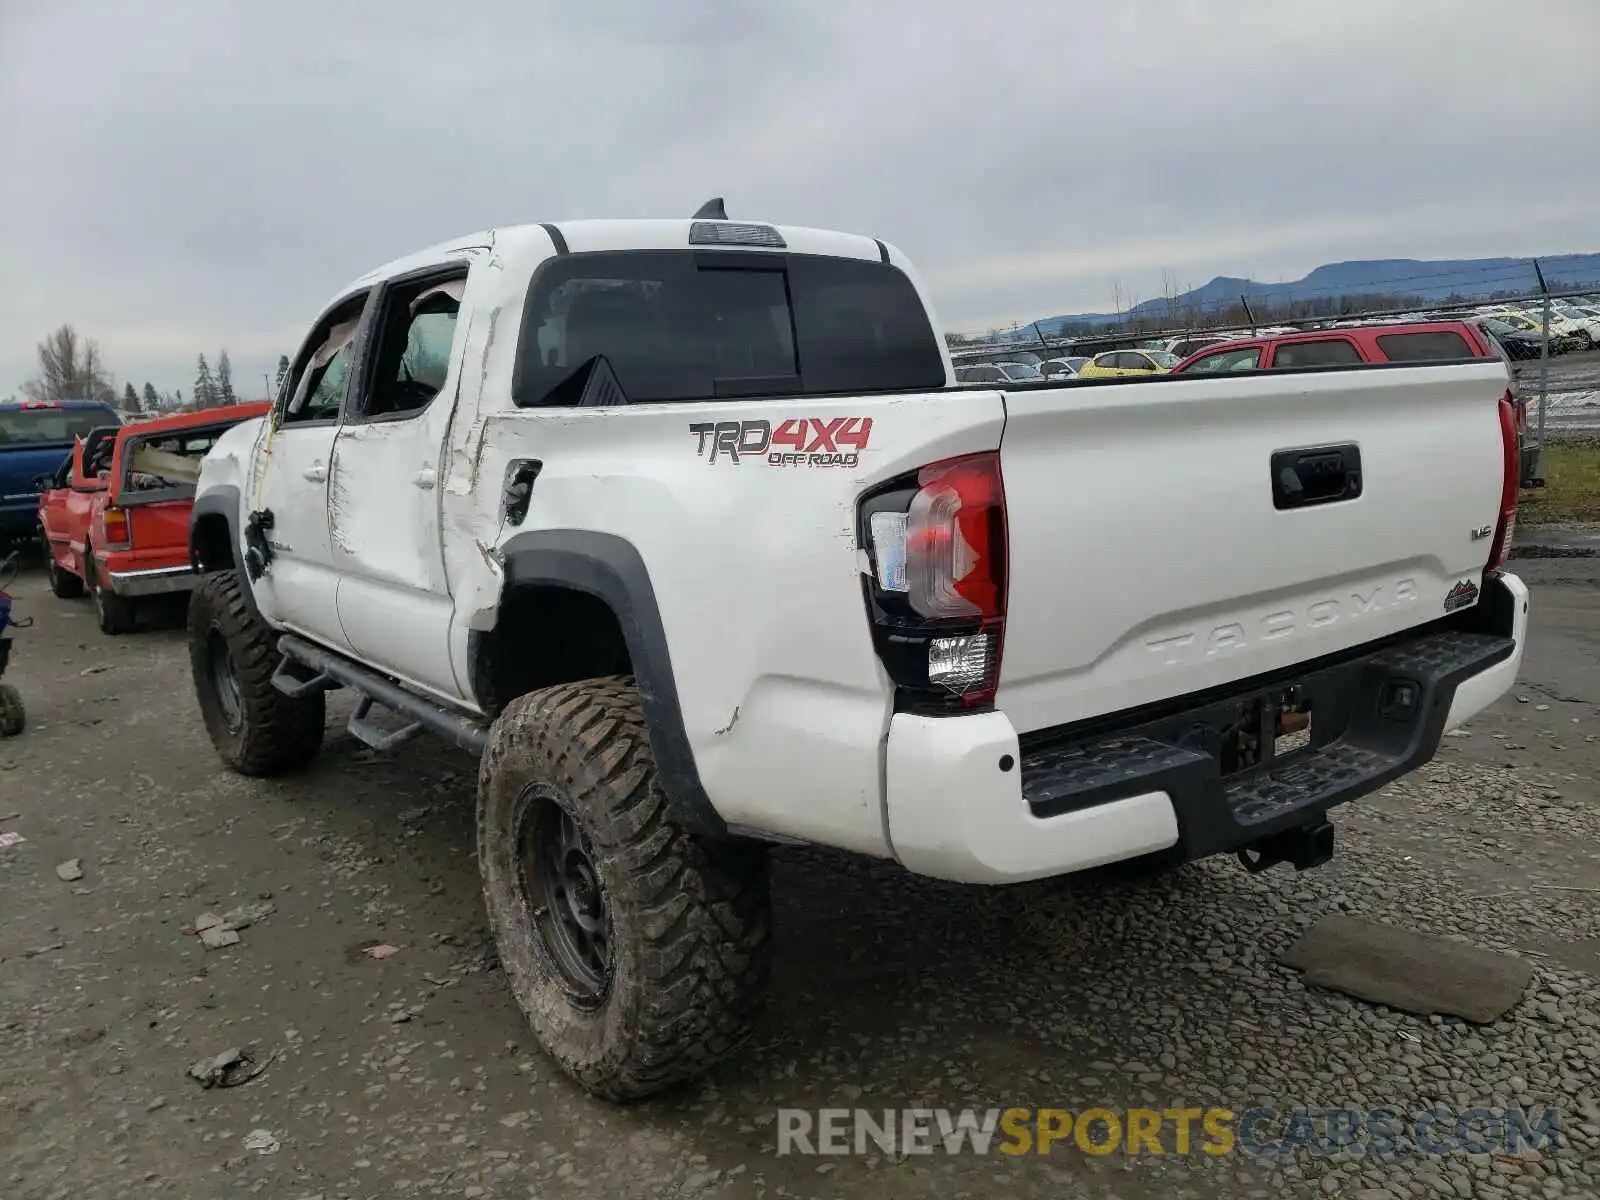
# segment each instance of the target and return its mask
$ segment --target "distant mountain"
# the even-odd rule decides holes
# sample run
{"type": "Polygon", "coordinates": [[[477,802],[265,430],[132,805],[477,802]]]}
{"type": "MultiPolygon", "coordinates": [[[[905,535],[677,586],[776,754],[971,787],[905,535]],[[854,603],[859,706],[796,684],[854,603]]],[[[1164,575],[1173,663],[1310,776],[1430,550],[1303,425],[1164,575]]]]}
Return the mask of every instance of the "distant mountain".
{"type": "MultiPolygon", "coordinates": [[[[1408,301],[1438,302],[1537,292],[1539,286],[1531,259],[1487,258],[1464,260],[1382,259],[1325,264],[1296,282],[1264,283],[1234,277],[1217,277],[1201,287],[1171,298],[1155,298],[1135,304],[1128,314],[1091,313],[1040,318],[1035,324],[1047,334],[1058,332],[1064,322],[1108,324],[1131,318],[1159,319],[1176,311],[1181,323],[1236,305],[1242,296],[1270,304],[1370,296],[1400,297],[1408,301]]],[[[1546,280],[1553,289],[1600,288],[1600,252],[1553,256],[1538,259],[1546,280]]]]}

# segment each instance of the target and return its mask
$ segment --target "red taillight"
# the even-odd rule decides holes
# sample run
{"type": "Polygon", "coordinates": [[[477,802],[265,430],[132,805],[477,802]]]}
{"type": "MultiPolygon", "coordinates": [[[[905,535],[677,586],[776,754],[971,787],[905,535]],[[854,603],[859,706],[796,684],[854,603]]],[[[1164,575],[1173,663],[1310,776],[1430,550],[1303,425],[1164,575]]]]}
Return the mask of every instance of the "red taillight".
{"type": "Polygon", "coordinates": [[[1004,493],[998,454],[990,452],[938,462],[879,488],[862,500],[861,535],[871,560],[871,613],[880,657],[901,690],[919,704],[966,709],[992,704],[997,689],[1004,630],[1007,555],[1004,493]]]}
{"type": "Polygon", "coordinates": [[[935,464],[918,472],[918,487],[907,513],[906,556],[909,599],[912,607],[924,617],[995,618],[1003,617],[1005,545],[1003,491],[997,455],[985,454],[935,464]]]}
{"type": "Polygon", "coordinates": [[[1502,490],[1499,517],[1486,570],[1497,570],[1505,563],[1515,531],[1516,511],[1520,481],[1520,441],[1516,405],[1509,389],[1500,401],[1499,410],[1503,447],[1503,469],[1502,490]]]}
{"type": "Polygon", "coordinates": [[[131,549],[131,525],[126,511],[113,507],[108,507],[103,514],[104,544],[105,549],[131,549]]]}

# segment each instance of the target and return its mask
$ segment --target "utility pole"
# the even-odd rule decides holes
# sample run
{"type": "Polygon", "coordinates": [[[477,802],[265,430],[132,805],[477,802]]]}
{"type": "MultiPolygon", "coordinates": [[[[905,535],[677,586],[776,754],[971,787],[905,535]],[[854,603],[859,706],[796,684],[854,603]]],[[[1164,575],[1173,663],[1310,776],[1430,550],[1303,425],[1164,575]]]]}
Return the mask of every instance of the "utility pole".
{"type": "Polygon", "coordinates": [[[1543,478],[1543,457],[1548,399],[1548,381],[1551,320],[1552,316],[1550,292],[1539,262],[1535,257],[1533,264],[1542,297],[1542,330],[1539,379],[1539,408],[1537,442],[1533,475],[1537,478],[1543,478]]]}
{"type": "Polygon", "coordinates": [[[1256,336],[1257,324],[1257,320],[1252,308],[1246,295],[1241,295],[1240,300],[1250,324],[1252,337],[1256,336]]]}

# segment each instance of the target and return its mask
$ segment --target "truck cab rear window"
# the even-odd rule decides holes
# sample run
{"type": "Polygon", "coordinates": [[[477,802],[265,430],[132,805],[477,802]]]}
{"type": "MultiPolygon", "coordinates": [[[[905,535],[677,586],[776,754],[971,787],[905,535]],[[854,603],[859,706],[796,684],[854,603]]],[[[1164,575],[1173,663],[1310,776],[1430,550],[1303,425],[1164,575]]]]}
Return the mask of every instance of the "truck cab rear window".
{"type": "Polygon", "coordinates": [[[1448,330],[1378,335],[1376,339],[1377,346],[1387,360],[1397,362],[1456,360],[1475,357],[1474,353],[1460,333],[1448,330]]]}
{"type": "Polygon", "coordinates": [[[695,251],[639,251],[567,255],[549,262],[531,281],[518,347],[513,397],[520,406],[572,403],[576,397],[563,384],[596,355],[605,356],[630,404],[720,397],[936,389],[946,385],[940,346],[913,285],[901,271],[882,262],[817,256],[695,251]]]}
{"type": "Polygon", "coordinates": [[[108,409],[24,408],[16,411],[0,412],[0,446],[45,445],[67,443],[116,418],[108,409]]]}

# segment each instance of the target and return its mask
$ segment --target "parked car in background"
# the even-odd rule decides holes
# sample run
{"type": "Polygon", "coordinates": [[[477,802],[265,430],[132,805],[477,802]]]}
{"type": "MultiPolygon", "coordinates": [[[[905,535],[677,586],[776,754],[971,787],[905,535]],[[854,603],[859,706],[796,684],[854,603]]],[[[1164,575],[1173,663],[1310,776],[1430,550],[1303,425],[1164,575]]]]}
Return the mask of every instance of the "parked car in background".
{"type": "Polygon", "coordinates": [[[64,467],[52,478],[42,479],[37,519],[52,592],[65,599],[89,592],[94,599],[99,626],[107,634],[126,633],[135,627],[137,605],[147,597],[191,590],[197,580],[189,555],[190,512],[201,458],[224,432],[243,421],[264,415],[271,406],[261,402],[186,413],[123,426],[96,429],[76,442],[64,467]]]}
{"type": "Polygon", "coordinates": [[[1060,379],[1074,377],[1089,360],[1085,355],[1047,360],[1040,364],[1040,368],[1048,379],[1060,379]]]}
{"type": "Polygon", "coordinates": [[[1042,381],[1045,377],[1038,367],[1022,362],[998,362],[956,367],[955,374],[957,383],[1005,383],[1042,381]]]}
{"type": "Polygon", "coordinates": [[[27,401],[0,404],[0,546],[29,538],[36,528],[39,499],[38,478],[56,474],[72,451],[75,440],[99,426],[121,424],[116,410],[103,402],[87,400],[67,400],[58,402],[27,401]]]}
{"type": "MultiPolygon", "coordinates": [[[[1551,355],[1589,348],[1589,343],[1581,336],[1576,326],[1553,313],[1550,323],[1549,343],[1551,355]]],[[[1537,338],[1543,338],[1544,328],[1542,318],[1525,312],[1507,309],[1493,309],[1479,315],[1502,321],[1520,332],[1531,334],[1537,338]]]]}
{"type": "Polygon", "coordinates": [[[1464,320],[1344,327],[1243,340],[1201,350],[1175,366],[1173,374],[1246,371],[1260,369],[1350,365],[1374,363],[1444,361],[1497,356],[1486,336],[1464,320]]]}
{"type": "Polygon", "coordinates": [[[1596,343],[1600,341],[1600,310],[1590,310],[1567,301],[1555,301],[1552,305],[1553,312],[1558,315],[1573,328],[1580,341],[1582,350],[1593,349],[1596,343]]]}
{"type": "Polygon", "coordinates": [[[1127,377],[1160,374],[1170,371],[1179,361],[1173,354],[1158,350],[1120,350],[1100,353],[1088,360],[1077,372],[1078,376],[1086,378],[1127,377]]]}
{"type": "Polygon", "coordinates": [[[1543,339],[1542,334],[1513,324],[1497,316],[1482,316],[1471,322],[1488,336],[1493,338],[1505,352],[1507,358],[1516,361],[1536,360],[1540,358],[1543,339]]]}
{"type": "Polygon", "coordinates": [[[1166,352],[1173,355],[1180,360],[1205,347],[1229,341],[1229,338],[1221,334],[1196,334],[1167,339],[1159,348],[1166,352]]]}

